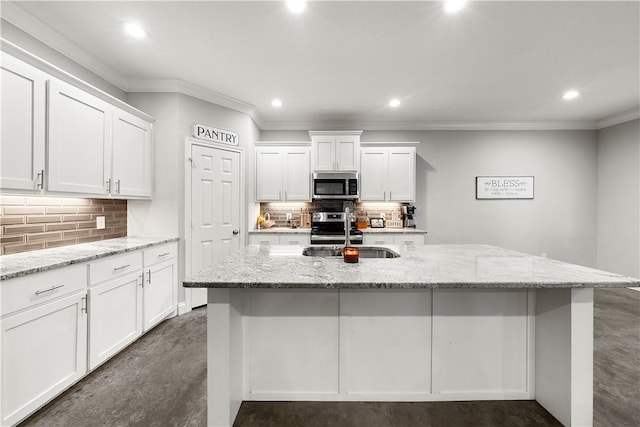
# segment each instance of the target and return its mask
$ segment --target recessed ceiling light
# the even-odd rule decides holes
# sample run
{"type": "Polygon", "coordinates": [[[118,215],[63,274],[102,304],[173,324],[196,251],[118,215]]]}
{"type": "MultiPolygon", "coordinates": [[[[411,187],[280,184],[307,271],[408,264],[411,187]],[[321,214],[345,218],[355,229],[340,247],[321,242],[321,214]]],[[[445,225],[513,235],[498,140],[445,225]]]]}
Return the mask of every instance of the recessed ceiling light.
{"type": "Polygon", "coordinates": [[[287,0],[287,5],[289,9],[292,13],[297,13],[295,14],[302,13],[306,8],[306,0],[287,0]]]}
{"type": "Polygon", "coordinates": [[[281,100],[276,98],[277,99],[273,99],[271,103],[272,106],[278,108],[282,106],[282,102],[281,100]]]}
{"type": "Polygon", "coordinates": [[[444,10],[448,13],[455,13],[461,10],[465,7],[466,3],[466,0],[445,0],[444,10]]]}
{"type": "Polygon", "coordinates": [[[389,106],[394,108],[399,106],[400,104],[400,100],[398,99],[393,99],[389,102],[389,106]]]}
{"type": "Polygon", "coordinates": [[[579,96],[579,92],[575,90],[570,90],[566,92],[565,92],[562,97],[565,100],[571,100],[576,98],[579,96]]]}
{"type": "Polygon", "coordinates": [[[129,35],[135,38],[141,39],[146,37],[147,33],[145,29],[137,22],[126,22],[122,25],[124,26],[124,31],[129,35]]]}

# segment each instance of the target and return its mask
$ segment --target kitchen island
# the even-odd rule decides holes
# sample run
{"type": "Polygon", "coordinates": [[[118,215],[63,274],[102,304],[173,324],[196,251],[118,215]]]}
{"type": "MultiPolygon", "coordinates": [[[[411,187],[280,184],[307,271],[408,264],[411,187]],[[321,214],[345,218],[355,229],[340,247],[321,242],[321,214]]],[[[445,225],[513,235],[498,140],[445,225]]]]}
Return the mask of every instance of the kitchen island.
{"type": "Polygon", "coordinates": [[[402,256],[391,259],[362,259],[356,264],[345,264],[341,258],[304,257],[300,246],[247,246],[226,261],[183,282],[186,287],[208,287],[208,425],[231,426],[242,400],[417,401],[535,399],[565,425],[592,425],[593,287],[639,286],[640,280],[485,245],[439,245],[390,247],[402,256]]]}

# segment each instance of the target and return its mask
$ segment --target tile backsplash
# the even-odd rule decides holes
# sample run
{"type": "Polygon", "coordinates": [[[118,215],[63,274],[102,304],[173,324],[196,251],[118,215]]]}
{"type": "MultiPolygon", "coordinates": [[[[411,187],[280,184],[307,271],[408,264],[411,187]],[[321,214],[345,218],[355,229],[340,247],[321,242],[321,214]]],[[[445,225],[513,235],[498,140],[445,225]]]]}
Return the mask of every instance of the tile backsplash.
{"type": "Polygon", "coordinates": [[[0,243],[2,255],[54,247],[64,246],[126,236],[127,232],[127,200],[88,199],[53,197],[41,197],[0,195],[0,226],[1,230],[0,243]],[[97,216],[105,216],[105,228],[98,230],[95,225],[97,216]]]}
{"type": "MultiPolygon", "coordinates": [[[[271,219],[276,222],[275,227],[288,227],[286,219],[287,213],[292,213],[292,221],[299,226],[302,211],[314,212],[328,210],[336,211],[337,210],[343,210],[343,201],[324,201],[308,203],[303,202],[299,203],[260,203],[260,214],[269,212],[271,219]]],[[[380,217],[380,213],[384,213],[387,219],[391,219],[394,211],[399,213],[404,203],[386,203],[364,202],[357,202],[353,210],[357,213],[365,213],[369,218],[374,217],[380,217]]]]}

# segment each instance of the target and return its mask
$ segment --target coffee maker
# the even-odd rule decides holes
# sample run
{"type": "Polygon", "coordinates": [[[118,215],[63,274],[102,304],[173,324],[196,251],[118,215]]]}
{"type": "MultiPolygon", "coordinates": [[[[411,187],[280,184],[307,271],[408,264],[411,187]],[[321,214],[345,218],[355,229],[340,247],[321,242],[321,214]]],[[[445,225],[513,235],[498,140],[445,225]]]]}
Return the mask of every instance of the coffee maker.
{"type": "Polygon", "coordinates": [[[415,206],[409,205],[404,205],[403,208],[402,221],[403,219],[403,227],[408,228],[416,228],[416,223],[414,218],[415,212],[415,206]]]}

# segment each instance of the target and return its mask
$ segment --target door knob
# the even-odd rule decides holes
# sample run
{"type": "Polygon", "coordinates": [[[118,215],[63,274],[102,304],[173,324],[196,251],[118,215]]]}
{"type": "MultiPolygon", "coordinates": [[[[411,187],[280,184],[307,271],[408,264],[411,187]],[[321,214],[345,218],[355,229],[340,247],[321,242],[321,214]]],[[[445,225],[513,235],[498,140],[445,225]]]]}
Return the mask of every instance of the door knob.
{"type": "Polygon", "coordinates": [[[238,235],[240,232],[240,230],[236,229],[235,229],[232,231],[233,235],[238,235]]]}

